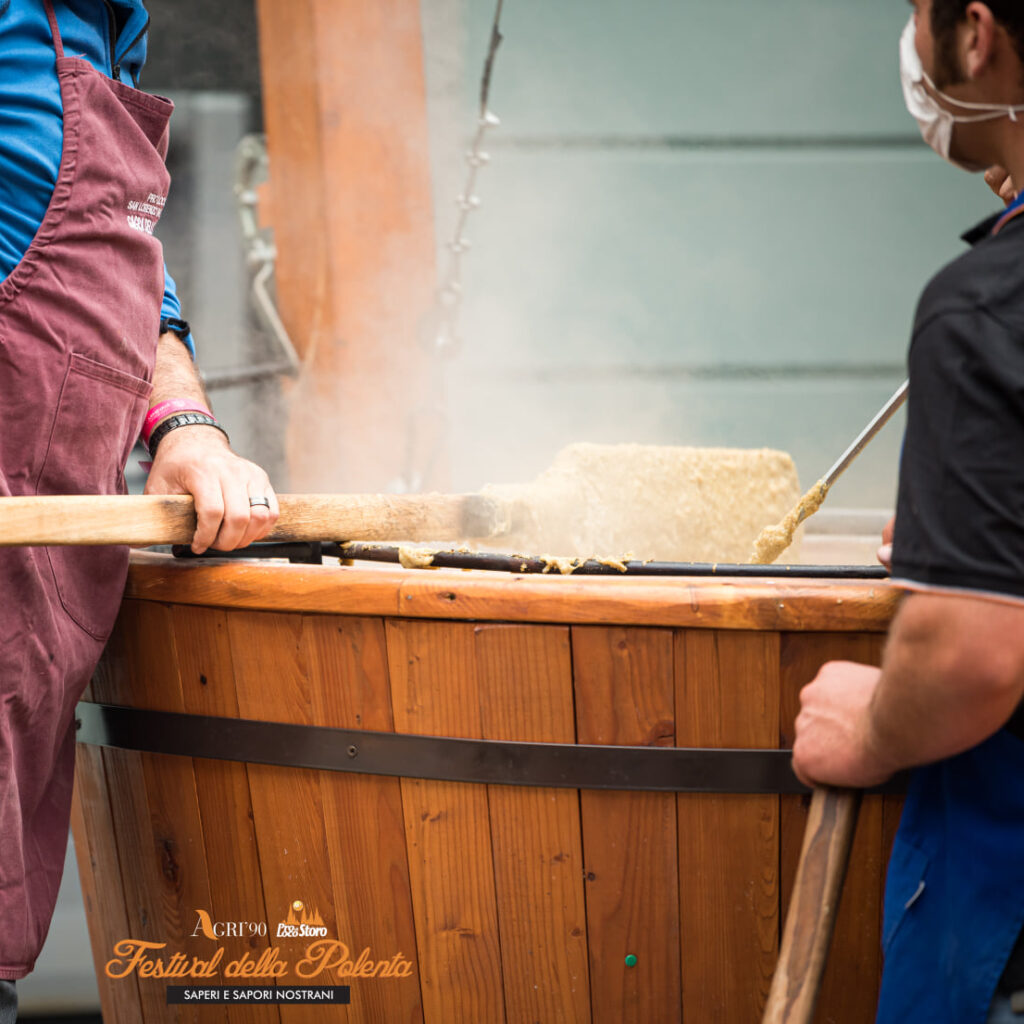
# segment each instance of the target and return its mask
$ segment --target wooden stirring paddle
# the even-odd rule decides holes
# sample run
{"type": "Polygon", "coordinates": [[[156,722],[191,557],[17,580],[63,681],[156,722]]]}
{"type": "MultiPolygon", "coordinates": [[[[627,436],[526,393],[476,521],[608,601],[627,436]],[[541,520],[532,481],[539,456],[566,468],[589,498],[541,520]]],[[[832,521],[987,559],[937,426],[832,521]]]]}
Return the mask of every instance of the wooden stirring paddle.
{"type": "Polygon", "coordinates": [[[828,949],[832,937],[862,794],[857,790],[815,787],[804,835],[799,864],[786,917],[780,953],[761,1024],[810,1024],[821,985],[828,949]]]}
{"type": "MultiPolygon", "coordinates": [[[[267,539],[281,541],[344,540],[389,540],[432,541],[490,537],[507,529],[507,512],[504,502],[477,494],[449,495],[437,494],[403,495],[310,494],[306,495],[279,495],[280,517],[267,539]]],[[[190,543],[196,527],[195,505],[190,495],[138,496],[74,496],[0,497],[0,546],[126,544],[141,546],[190,543]]]]}

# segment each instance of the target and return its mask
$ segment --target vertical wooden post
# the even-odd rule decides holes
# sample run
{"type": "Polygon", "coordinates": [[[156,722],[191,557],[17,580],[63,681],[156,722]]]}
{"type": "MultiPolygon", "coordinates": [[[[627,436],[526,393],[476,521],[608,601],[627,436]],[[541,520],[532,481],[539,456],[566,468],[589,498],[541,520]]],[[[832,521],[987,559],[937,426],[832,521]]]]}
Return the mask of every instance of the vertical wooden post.
{"type": "Polygon", "coordinates": [[[300,379],[289,389],[289,487],[293,490],[379,491],[404,469],[407,415],[420,404],[425,361],[416,328],[430,307],[436,276],[426,101],[419,0],[257,0],[264,107],[270,164],[270,202],[278,252],[277,287],[282,316],[305,363],[300,379]]]}

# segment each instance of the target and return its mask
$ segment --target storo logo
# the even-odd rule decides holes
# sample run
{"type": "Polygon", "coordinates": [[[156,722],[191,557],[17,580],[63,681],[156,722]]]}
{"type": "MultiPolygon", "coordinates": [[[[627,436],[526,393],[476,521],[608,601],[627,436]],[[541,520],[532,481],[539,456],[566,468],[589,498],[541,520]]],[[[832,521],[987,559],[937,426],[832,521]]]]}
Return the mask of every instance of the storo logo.
{"type": "Polygon", "coordinates": [[[316,909],[310,911],[302,900],[294,900],[290,905],[288,915],[285,920],[278,923],[276,938],[318,938],[327,936],[327,929],[316,909]]]}

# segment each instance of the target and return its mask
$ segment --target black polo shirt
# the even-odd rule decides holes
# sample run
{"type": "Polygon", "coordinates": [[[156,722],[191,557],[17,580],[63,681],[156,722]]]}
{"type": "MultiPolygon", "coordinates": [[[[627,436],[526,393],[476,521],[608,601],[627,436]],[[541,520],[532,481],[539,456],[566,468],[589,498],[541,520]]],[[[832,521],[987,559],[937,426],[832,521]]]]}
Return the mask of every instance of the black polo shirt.
{"type": "MultiPolygon", "coordinates": [[[[992,234],[1002,215],[988,219],[963,237],[973,248],[940,271],[927,286],[918,304],[909,353],[908,419],[900,470],[892,569],[893,580],[911,590],[956,593],[1024,602],[1024,214],[1006,221],[992,234]]],[[[1006,996],[1024,987],[1024,936],[1021,932],[1000,980],[999,990],[1006,996]]],[[[1024,702],[1007,723],[1007,729],[1024,740],[1024,702]]]]}
{"type": "MultiPolygon", "coordinates": [[[[964,236],[973,248],[941,270],[926,287],[917,308],[909,354],[908,418],[900,470],[892,570],[893,580],[911,590],[953,592],[1024,602],[1024,216],[1015,216],[991,233],[999,218],[991,218],[964,236]]],[[[1012,721],[1017,733],[1024,724],[1024,714],[1020,708],[1012,721]]]]}

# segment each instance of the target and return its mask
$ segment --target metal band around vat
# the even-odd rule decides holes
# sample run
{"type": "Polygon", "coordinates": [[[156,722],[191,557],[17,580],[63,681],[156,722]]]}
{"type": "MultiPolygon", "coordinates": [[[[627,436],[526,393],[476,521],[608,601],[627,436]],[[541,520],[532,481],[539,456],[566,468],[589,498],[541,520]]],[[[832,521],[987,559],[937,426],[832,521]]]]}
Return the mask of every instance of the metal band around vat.
{"type": "Polygon", "coordinates": [[[529,786],[698,793],[792,794],[809,792],[792,773],[789,750],[695,749],[491,741],[364,731],[146,710],[80,701],[76,714],[77,739],[80,743],[165,754],[312,769],[461,782],[529,786]]]}

